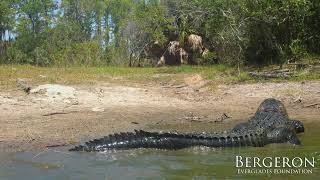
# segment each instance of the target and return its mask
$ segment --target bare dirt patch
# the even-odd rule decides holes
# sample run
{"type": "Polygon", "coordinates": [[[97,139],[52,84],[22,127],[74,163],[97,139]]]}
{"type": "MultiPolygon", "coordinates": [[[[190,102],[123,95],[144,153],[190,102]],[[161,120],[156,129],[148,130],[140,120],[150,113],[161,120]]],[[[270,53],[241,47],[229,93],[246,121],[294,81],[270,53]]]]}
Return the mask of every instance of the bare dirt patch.
{"type": "Polygon", "coordinates": [[[215,91],[209,90],[209,82],[205,82],[199,77],[190,77],[185,80],[185,84],[178,86],[168,86],[144,84],[119,85],[108,83],[100,83],[93,85],[87,84],[72,86],[50,85],[43,85],[33,88],[28,95],[19,89],[0,91],[0,121],[1,125],[0,138],[0,143],[3,147],[17,150],[21,150],[72,144],[92,138],[103,136],[110,133],[122,131],[129,131],[140,128],[154,130],[174,129],[184,131],[212,131],[226,128],[239,121],[248,119],[255,111],[260,102],[267,98],[273,97],[281,100],[285,103],[290,117],[304,121],[312,121],[319,120],[320,111],[318,103],[320,103],[320,81],[269,83],[247,84],[217,85],[215,91]],[[226,115],[230,117],[221,122],[215,121],[226,115]]]}

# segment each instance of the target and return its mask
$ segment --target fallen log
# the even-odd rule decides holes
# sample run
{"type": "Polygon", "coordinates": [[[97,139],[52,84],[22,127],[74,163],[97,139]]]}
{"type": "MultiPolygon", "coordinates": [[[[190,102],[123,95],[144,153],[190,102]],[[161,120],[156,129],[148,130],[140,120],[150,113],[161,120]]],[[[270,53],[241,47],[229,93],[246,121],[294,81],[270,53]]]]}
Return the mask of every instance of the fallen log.
{"type": "Polygon", "coordinates": [[[293,72],[249,72],[249,75],[253,77],[266,78],[288,78],[292,76],[293,74],[293,72]]]}
{"type": "Polygon", "coordinates": [[[274,72],[281,73],[291,72],[290,71],[290,69],[275,69],[274,72]]]}

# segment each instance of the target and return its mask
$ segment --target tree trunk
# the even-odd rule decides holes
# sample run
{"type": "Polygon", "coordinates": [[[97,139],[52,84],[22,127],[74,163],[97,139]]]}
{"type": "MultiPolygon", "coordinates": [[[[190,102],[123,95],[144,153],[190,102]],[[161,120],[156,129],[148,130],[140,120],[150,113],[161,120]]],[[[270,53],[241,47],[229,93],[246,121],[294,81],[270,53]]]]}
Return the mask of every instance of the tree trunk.
{"type": "Polygon", "coordinates": [[[132,67],[132,53],[130,53],[129,62],[129,67],[132,67]]]}
{"type": "Polygon", "coordinates": [[[109,12],[107,11],[106,10],[104,18],[105,24],[105,29],[104,42],[106,47],[108,46],[110,39],[109,35],[110,31],[109,12]]]}

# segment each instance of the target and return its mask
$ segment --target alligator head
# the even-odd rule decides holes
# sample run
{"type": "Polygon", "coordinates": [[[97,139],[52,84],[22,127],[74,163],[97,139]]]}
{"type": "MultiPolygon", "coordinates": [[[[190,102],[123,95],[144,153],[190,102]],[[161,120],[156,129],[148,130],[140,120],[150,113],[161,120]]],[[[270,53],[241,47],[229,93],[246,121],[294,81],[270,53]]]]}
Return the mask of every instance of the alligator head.
{"type": "Polygon", "coordinates": [[[266,99],[261,103],[256,112],[256,115],[262,112],[276,112],[283,115],[283,116],[288,117],[288,115],[285,107],[283,103],[280,101],[273,98],[269,98],[267,99],[266,99]]]}

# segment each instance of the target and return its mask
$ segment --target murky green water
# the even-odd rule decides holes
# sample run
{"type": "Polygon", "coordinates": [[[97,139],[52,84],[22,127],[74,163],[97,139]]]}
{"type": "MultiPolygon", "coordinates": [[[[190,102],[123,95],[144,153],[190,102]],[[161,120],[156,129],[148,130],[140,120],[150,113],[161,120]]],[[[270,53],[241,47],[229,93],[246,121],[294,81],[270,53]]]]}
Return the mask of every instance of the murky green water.
{"type": "Polygon", "coordinates": [[[319,179],[320,175],[319,165],[320,159],[320,123],[306,123],[306,133],[300,136],[303,145],[299,146],[294,146],[286,144],[269,145],[262,148],[235,148],[223,149],[193,148],[176,151],[150,150],[144,150],[140,149],[136,150],[101,153],[69,153],[66,148],[60,149],[51,149],[45,152],[36,152],[0,153],[0,179],[94,179],[262,179],[275,179],[319,179]],[[282,175],[266,174],[238,174],[235,165],[235,155],[266,157],[284,156],[293,157],[297,156],[302,157],[316,157],[316,167],[312,169],[312,174],[286,174],[282,175]]]}

